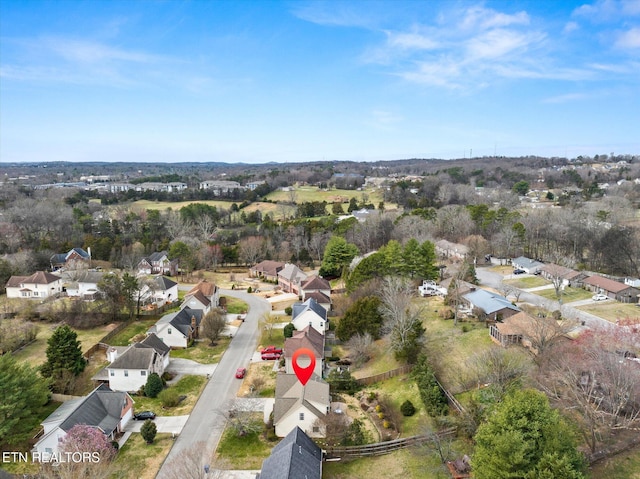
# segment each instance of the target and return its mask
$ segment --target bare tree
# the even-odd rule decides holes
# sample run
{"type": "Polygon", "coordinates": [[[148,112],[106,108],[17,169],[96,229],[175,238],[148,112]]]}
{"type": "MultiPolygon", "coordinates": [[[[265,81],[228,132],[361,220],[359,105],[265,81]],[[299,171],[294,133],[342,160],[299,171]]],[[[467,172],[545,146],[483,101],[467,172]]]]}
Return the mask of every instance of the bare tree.
{"type": "Polygon", "coordinates": [[[275,325],[281,322],[279,317],[272,314],[268,311],[262,314],[260,319],[260,323],[263,328],[267,333],[268,338],[271,339],[272,335],[275,325]]]}
{"type": "Polygon", "coordinates": [[[325,248],[330,236],[330,234],[326,232],[313,232],[308,243],[309,250],[314,260],[321,262],[323,257],[324,251],[325,248]]]}
{"type": "Polygon", "coordinates": [[[215,456],[208,448],[206,442],[200,441],[191,445],[167,463],[163,469],[163,479],[221,479],[226,476],[229,466],[225,461],[215,456]]]}
{"type": "Polygon", "coordinates": [[[216,222],[210,215],[202,215],[198,216],[195,222],[195,226],[199,232],[202,240],[206,241],[210,239],[216,228],[216,222]]]}
{"type": "Polygon", "coordinates": [[[243,239],[239,241],[239,258],[247,264],[251,265],[255,264],[261,253],[263,248],[263,244],[264,240],[260,237],[256,236],[252,236],[243,239]]]}
{"type": "Polygon", "coordinates": [[[531,367],[531,362],[530,358],[523,350],[517,349],[492,348],[482,353],[470,357],[467,361],[467,372],[470,376],[466,379],[479,385],[488,385],[484,392],[495,401],[499,401],[513,385],[517,385],[525,376],[531,367]]]}
{"type": "Polygon", "coordinates": [[[372,355],[374,344],[372,337],[369,333],[362,334],[358,333],[350,338],[346,345],[349,350],[349,357],[355,366],[359,367],[370,359],[372,355]]]}
{"type": "Polygon", "coordinates": [[[226,313],[220,308],[215,308],[208,312],[202,319],[201,324],[202,335],[210,340],[210,345],[213,346],[221,334],[227,326],[226,321],[226,313]]]}
{"type": "Polygon", "coordinates": [[[244,409],[240,409],[234,406],[227,412],[227,419],[229,424],[239,437],[245,436],[248,434],[257,433],[263,430],[264,425],[259,417],[262,414],[244,409]]]}

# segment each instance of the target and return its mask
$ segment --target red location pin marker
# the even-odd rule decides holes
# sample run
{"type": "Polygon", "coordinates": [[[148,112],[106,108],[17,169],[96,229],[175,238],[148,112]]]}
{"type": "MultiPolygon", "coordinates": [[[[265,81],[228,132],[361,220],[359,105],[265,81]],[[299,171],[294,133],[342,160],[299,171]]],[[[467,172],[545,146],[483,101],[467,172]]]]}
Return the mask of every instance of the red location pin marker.
{"type": "Polygon", "coordinates": [[[314,352],[307,348],[300,348],[295,351],[292,358],[292,364],[295,374],[304,387],[314,372],[316,361],[314,352]],[[307,356],[309,359],[309,365],[304,368],[305,359],[302,366],[298,363],[298,358],[301,356],[307,356]]]}

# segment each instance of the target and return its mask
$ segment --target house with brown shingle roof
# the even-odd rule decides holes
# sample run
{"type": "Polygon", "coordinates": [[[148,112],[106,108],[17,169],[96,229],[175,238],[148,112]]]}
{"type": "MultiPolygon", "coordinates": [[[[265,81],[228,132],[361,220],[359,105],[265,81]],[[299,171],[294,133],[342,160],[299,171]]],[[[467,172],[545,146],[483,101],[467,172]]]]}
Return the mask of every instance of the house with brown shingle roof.
{"type": "Polygon", "coordinates": [[[188,297],[194,295],[199,292],[206,298],[210,301],[210,308],[216,308],[219,304],[219,288],[215,284],[205,279],[195,285],[190,291],[186,293],[185,298],[185,303],[188,297]]]}
{"type": "Polygon", "coordinates": [[[267,281],[277,282],[278,278],[278,273],[284,269],[286,263],[282,262],[269,260],[265,260],[259,263],[258,263],[249,269],[250,277],[254,277],[261,278],[267,281]]]}
{"type": "Polygon", "coordinates": [[[326,416],[330,409],[330,401],[329,384],[316,375],[312,376],[304,387],[295,375],[281,373],[276,376],[275,400],[273,414],[273,419],[275,427],[275,432],[278,437],[284,437],[297,426],[305,432],[309,437],[324,437],[325,433],[322,426],[318,425],[316,421],[326,416]]]}
{"type": "Polygon", "coordinates": [[[314,352],[316,362],[314,370],[314,373],[320,377],[323,377],[324,365],[324,354],[325,336],[310,326],[306,326],[303,330],[294,332],[292,337],[285,339],[283,350],[285,359],[285,370],[287,374],[294,374],[293,363],[292,358],[295,351],[302,348],[306,348],[314,352]]]}
{"type": "Polygon", "coordinates": [[[313,298],[316,302],[328,311],[331,309],[331,285],[327,280],[319,276],[314,276],[302,282],[301,289],[302,301],[305,301],[309,298],[313,298]]]}
{"type": "Polygon", "coordinates": [[[579,272],[567,267],[551,263],[545,263],[539,270],[542,277],[548,280],[553,281],[557,278],[562,285],[566,287],[581,287],[584,279],[588,277],[587,273],[579,272]]]}
{"type": "Polygon", "coordinates": [[[637,303],[639,299],[640,289],[627,284],[597,275],[593,275],[584,280],[584,284],[585,288],[592,292],[605,294],[608,297],[624,303],[637,303]]]}
{"type": "Polygon", "coordinates": [[[44,271],[39,271],[29,276],[11,276],[5,285],[7,298],[44,299],[51,297],[58,297],[62,291],[63,285],[61,277],[44,271]]]}

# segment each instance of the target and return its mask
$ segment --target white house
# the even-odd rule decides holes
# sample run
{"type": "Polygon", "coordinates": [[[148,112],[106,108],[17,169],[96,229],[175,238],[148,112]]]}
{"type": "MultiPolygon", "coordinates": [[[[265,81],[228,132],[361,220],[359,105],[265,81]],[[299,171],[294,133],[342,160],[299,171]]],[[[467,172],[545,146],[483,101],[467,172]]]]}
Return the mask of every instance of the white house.
{"type": "Polygon", "coordinates": [[[522,256],[512,260],[512,264],[515,269],[520,269],[524,271],[528,274],[534,274],[542,268],[545,264],[535,260],[522,256]]]}
{"type": "Polygon", "coordinates": [[[292,337],[285,339],[283,350],[285,359],[285,372],[288,374],[295,374],[293,366],[292,358],[295,351],[302,348],[306,348],[314,353],[315,361],[314,373],[319,377],[323,377],[324,367],[324,356],[325,336],[312,327],[307,325],[303,330],[294,332],[292,337]]]}
{"type": "Polygon", "coordinates": [[[309,298],[308,300],[302,303],[295,303],[292,307],[292,322],[297,330],[300,331],[306,327],[311,326],[319,332],[324,335],[329,328],[327,316],[327,310],[318,304],[315,299],[309,298]]]}
{"type": "Polygon", "coordinates": [[[200,310],[206,315],[212,308],[212,304],[210,300],[199,291],[186,295],[185,296],[181,306],[181,308],[188,308],[194,310],[200,310]]]}
{"type": "Polygon", "coordinates": [[[140,297],[143,304],[154,303],[157,307],[161,307],[168,303],[171,303],[178,300],[178,283],[162,275],[154,277],[148,284],[143,284],[140,290],[140,297]]]}
{"type": "Polygon", "coordinates": [[[116,432],[121,432],[133,414],[133,402],[130,396],[125,392],[119,392],[113,391],[102,383],[87,396],[66,401],[42,422],[44,430],[43,434],[34,446],[32,452],[37,453],[45,461],[53,454],[59,453],[58,447],[60,442],[74,425],[82,424],[98,428],[110,439],[114,439],[116,432]]]}
{"type": "Polygon", "coordinates": [[[276,375],[276,387],[273,417],[277,437],[284,437],[288,434],[297,426],[311,437],[324,437],[325,433],[324,428],[315,422],[324,417],[330,411],[330,403],[329,384],[316,375],[312,376],[304,387],[294,374],[281,374],[276,375]]]}
{"type": "Polygon", "coordinates": [[[200,323],[204,315],[202,310],[192,310],[187,307],[178,312],[165,315],[153,326],[149,329],[148,333],[154,333],[168,346],[172,348],[184,348],[188,347],[190,342],[199,336],[200,323]]]}
{"type": "Polygon", "coordinates": [[[161,377],[170,361],[170,348],[153,333],[139,343],[135,343],[119,353],[117,348],[111,348],[108,352],[108,359],[112,362],[106,369],[109,386],[113,391],[137,391],[146,384],[149,374],[156,373],[161,377]]]}
{"type": "MultiPolygon", "coordinates": [[[[219,288],[213,283],[206,280],[202,280],[193,287],[193,288],[186,293],[185,298],[183,302],[183,306],[190,306],[187,304],[187,298],[198,293],[205,297],[210,303],[209,308],[212,309],[219,305],[219,288]]],[[[198,301],[202,301],[199,298],[198,301]]]]}
{"type": "Polygon", "coordinates": [[[327,310],[327,311],[331,309],[331,285],[327,280],[319,276],[315,276],[308,278],[301,283],[301,291],[302,301],[306,301],[309,297],[315,299],[317,303],[327,310]]]}
{"type": "Polygon", "coordinates": [[[16,298],[45,299],[51,297],[56,297],[61,294],[63,287],[62,279],[58,276],[44,271],[39,271],[29,276],[11,276],[5,285],[7,298],[16,298]]]}
{"type": "Polygon", "coordinates": [[[80,270],[69,270],[62,272],[60,276],[63,282],[63,290],[67,295],[69,297],[75,297],[83,299],[95,299],[99,292],[98,283],[102,280],[104,273],[96,271],[80,270]]]}

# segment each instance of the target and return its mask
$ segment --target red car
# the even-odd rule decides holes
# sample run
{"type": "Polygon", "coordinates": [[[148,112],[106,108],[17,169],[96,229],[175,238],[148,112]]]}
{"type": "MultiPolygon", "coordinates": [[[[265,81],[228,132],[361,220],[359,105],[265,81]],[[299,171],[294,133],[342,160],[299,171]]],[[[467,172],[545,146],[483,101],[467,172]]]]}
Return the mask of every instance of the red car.
{"type": "Polygon", "coordinates": [[[274,346],[269,346],[265,348],[264,347],[261,351],[261,354],[271,353],[275,353],[281,355],[282,355],[282,349],[274,346]]]}
{"type": "Polygon", "coordinates": [[[261,359],[264,360],[275,360],[280,359],[280,358],[282,354],[281,352],[270,351],[272,352],[265,352],[261,353],[261,359]]]}
{"type": "Polygon", "coordinates": [[[246,368],[238,368],[236,371],[235,376],[236,378],[241,379],[245,377],[247,370],[246,368]]]}

